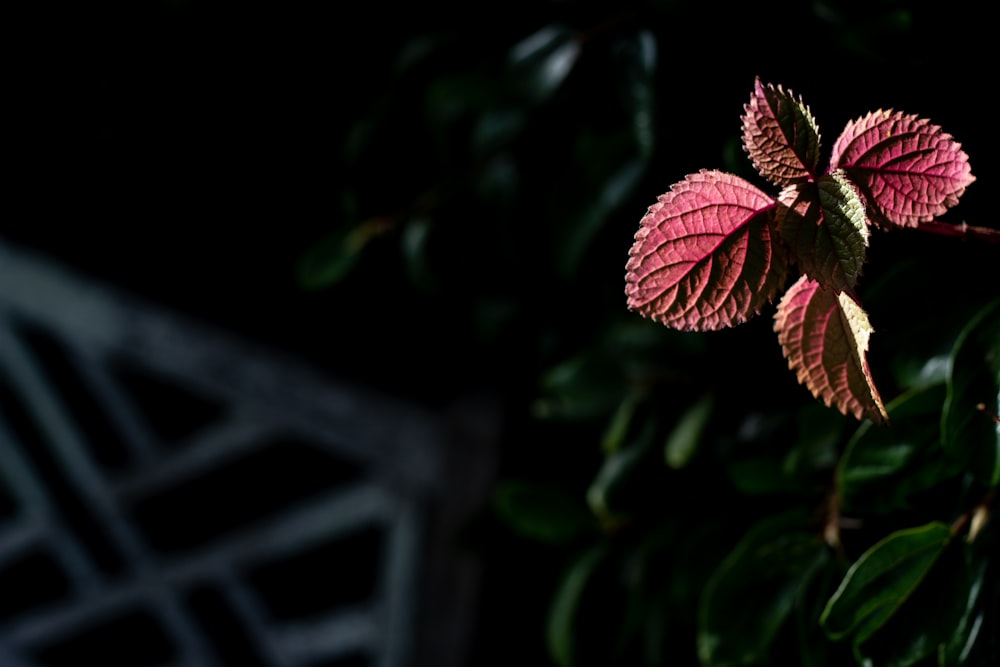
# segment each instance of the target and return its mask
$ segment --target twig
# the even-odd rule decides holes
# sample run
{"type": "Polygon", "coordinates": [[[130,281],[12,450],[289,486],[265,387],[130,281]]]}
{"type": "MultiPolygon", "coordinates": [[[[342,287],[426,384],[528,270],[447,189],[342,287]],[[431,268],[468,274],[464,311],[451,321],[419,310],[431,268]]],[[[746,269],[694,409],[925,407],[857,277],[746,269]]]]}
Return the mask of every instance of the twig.
{"type": "Polygon", "coordinates": [[[946,223],[937,220],[933,220],[928,222],[920,223],[916,229],[939,235],[968,238],[989,243],[1000,243],[1000,229],[996,229],[969,225],[964,222],[957,224],[946,223]]]}

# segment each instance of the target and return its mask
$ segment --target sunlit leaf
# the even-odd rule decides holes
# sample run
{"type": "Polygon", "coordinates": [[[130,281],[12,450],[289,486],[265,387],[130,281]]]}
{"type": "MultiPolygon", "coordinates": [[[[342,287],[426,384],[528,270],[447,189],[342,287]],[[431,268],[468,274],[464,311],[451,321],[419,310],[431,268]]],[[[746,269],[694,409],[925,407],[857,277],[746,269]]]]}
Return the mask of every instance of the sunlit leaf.
{"type": "Polygon", "coordinates": [[[704,665],[745,665],[765,662],[772,644],[798,598],[800,591],[816,568],[825,559],[825,547],[815,531],[809,530],[808,518],[795,511],[760,522],[750,531],[718,568],[704,589],[699,610],[698,653],[704,665]]]}
{"type": "Polygon", "coordinates": [[[971,471],[991,487],[1000,484],[1000,423],[996,420],[1000,412],[1000,299],[984,307],[966,326],[955,343],[941,424],[943,444],[968,463],[971,471]]]}
{"type": "Polygon", "coordinates": [[[765,85],[758,78],[755,82],[755,91],[744,108],[743,125],[743,138],[744,146],[752,162],[761,175],[776,185],[783,186],[804,181],[814,176],[818,162],[820,137],[816,123],[809,109],[790,90],[786,92],[781,86],[765,85]]]}
{"type": "Polygon", "coordinates": [[[854,286],[862,270],[869,234],[863,203],[855,189],[842,173],[836,172],[813,181],[787,187],[778,198],[784,206],[778,208],[777,220],[782,237],[791,249],[797,263],[802,271],[824,286],[837,291],[849,290],[854,286]]]}
{"type": "Polygon", "coordinates": [[[676,184],[652,206],[642,220],[626,266],[626,292],[629,308],[665,325],[682,330],[713,330],[735,325],[755,314],[774,297],[787,276],[787,260],[779,243],[773,242],[772,216],[775,200],[741,178],[718,171],[703,170],[676,184]]]}
{"type": "Polygon", "coordinates": [[[909,597],[924,578],[951,539],[951,531],[947,525],[936,521],[923,526],[896,531],[871,547],[852,565],[839,587],[829,601],[821,617],[821,623],[829,637],[836,640],[853,633],[857,645],[883,626],[909,597]]]}
{"type": "Polygon", "coordinates": [[[866,417],[879,424],[888,418],[868,366],[866,355],[872,330],[866,313],[848,294],[827,289],[804,275],[782,297],[775,316],[775,328],[784,354],[800,383],[805,384],[815,396],[829,406],[834,406],[844,414],[852,414],[858,419],[866,417]]]}
{"type": "Polygon", "coordinates": [[[830,163],[831,170],[843,169],[851,180],[859,186],[868,200],[870,216],[881,222],[910,227],[932,220],[956,204],[966,188],[975,180],[966,154],[952,137],[927,120],[900,112],[878,110],[847,124],[834,146],[830,163]]]}

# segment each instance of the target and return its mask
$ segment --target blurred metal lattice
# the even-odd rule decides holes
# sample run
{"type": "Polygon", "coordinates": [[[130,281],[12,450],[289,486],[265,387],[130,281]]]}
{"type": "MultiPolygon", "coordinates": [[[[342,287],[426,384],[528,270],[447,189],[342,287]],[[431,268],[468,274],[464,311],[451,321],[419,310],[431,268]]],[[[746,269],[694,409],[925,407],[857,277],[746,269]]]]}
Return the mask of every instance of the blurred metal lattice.
{"type": "Polygon", "coordinates": [[[0,241],[0,666],[11,667],[54,665],[287,666],[458,667],[469,635],[477,566],[452,547],[460,523],[479,500],[492,474],[496,415],[490,402],[472,401],[438,415],[319,375],[302,363],[154,307],[0,241]]]}

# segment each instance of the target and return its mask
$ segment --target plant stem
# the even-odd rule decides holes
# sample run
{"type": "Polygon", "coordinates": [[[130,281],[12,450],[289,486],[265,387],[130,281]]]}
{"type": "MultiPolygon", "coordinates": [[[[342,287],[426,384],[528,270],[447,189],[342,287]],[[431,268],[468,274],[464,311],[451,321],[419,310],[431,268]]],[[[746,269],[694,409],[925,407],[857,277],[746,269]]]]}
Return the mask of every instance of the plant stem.
{"type": "Polygon", "coordinates": [[[963,222],[959,224],[953,224],[935,220],[919,224],[916,228],[928,232],[945,236],[969,237],[973,239],[990,243],[1000,243],[1000,229],[996,229],[984,227],[972,226],[963,222]]]}

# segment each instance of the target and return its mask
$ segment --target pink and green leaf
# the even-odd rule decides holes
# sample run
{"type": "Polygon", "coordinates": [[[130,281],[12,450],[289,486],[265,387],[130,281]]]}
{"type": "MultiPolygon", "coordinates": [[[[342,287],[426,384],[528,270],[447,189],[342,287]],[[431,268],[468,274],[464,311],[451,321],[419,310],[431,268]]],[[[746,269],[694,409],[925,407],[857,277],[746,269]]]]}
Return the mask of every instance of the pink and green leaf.
{"type": "Polygon", "coordinates": [[[650,207],[640,223],[626,268],[627,307],[669,327],[684,330],[716,330],[743,322],[773,299],[786,280],[788,261],[781,244],[776,242],[772,219],[776,200],[740,177],[719,171],[703,170],[676,184],[650,207]]]}
{"type": "Polygon", "coordinates": [[[776,218],[781,236],[791,249],[793,255],[801,270],[824,286],[837,291],[851,290],[862,271],[869,234],[864,205],[858,193],[842,172],[835,172],[811,182],[806,182],[786,187],[777,199],[784,205],[778,208],[776,218]]]}
{"type": "Polygon", "coordinates": [[[750,102],[745,105],[742,121],[744,147],[758,172],[775,185],[783,186],[813,179],[818,164],[820,138],[816,123],[809,109],[790,90],[786,92],[781,86],[763,85],[758,77],[750,102]]]}
{"type": "Polygon", "coordinates": [[[929,222],[956,204],[968,185],[975,180],[966,154],[952,137],[925,119],[899,112],[878,110],[847,124],[832,150],[830,170],[843,169],[851,180],[859,186],[868,199],[869,215],[878,222],[914,228],[923,222],[929,222]]]}
{"type": "Polygon", "coordinates": [[[865,417],[876,423],[884,423],[888,418],[868,365],[866,355],[872,330],[866,313],[848,293],[827,289],[804,274],[783,296],[777,308],[774,327],[790,367],[796,374],[799,381],[828,406],[835,406],[841,413],[854,415],[858,419],[865,417]]]}

